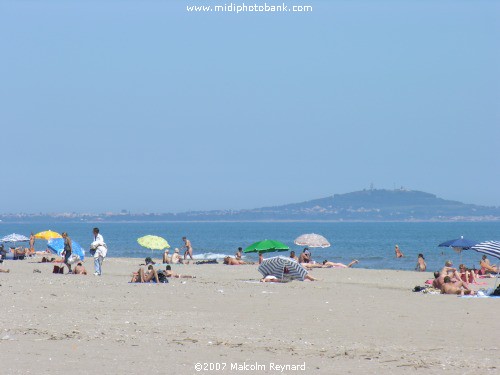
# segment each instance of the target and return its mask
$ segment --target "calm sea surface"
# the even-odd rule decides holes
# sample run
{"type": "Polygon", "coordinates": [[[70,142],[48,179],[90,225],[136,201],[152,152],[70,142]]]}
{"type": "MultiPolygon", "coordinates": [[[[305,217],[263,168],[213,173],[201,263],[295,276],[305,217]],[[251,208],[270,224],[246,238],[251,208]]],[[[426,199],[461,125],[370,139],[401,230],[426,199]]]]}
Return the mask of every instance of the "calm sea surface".
{"type": "MultiPolygon", "coordinates": [[[[301,247],[294,245],[293,240],[301,234],[314,232],[324,236],[333,244],[329,249],[312,249],[313,259],[317,261],[328,260],[345,263],[358,258],[361,268],[413,270],[415,266],[418,252],[424,254],[429,270],[434,270],[442,266],[445,260],[450,259],[457,265],[461,260],[470,267],[478,265],[480,254],[473,251],[464,251],[461,256],[448,248],[436,247],[439,243],[462,236],[478,241],[491,240],[500,240],[500,222],[484,223],[320,223],[314,222],[298,223],[211,223],[102,223],[98,224],[109,250],[108,257],[133,257],[142,258],[152,255],[152,251],[143,248],[137,244],[136,239],[147,234],[159,235],[167,239],[173,248],[182,246],[182,236],[187,236],[192,242],[196,259],[221,257],[225,254],[233,255],[239,246],[244,248],[254,242],[265,239],[273,239],[281,241],[297,252],[302,251],[301,247]],[[399,245],[405,256],[402,260],[394,257],[394,244],[399,245]]],[[[0,237],[14,232],[28,236],[32,232],[37,232],[50,229],[59,232],[67,231],[71,238],[87,249],[92,239],[93,224],[85,223],[51,224],[10,224],[0,223],[0,237]]],[[[38,251],[46,249],[46,241],[37,240],[35,247],[38,251]]],[[[153,258],[161,257],[161,252],[153,252],[153,258]]],[[[246,257],[251,260],[258,259],[253,253],[246,257]]],[[[271,253],[264,256],[269,257],[275,255],[288,253],[271,253]]]]}

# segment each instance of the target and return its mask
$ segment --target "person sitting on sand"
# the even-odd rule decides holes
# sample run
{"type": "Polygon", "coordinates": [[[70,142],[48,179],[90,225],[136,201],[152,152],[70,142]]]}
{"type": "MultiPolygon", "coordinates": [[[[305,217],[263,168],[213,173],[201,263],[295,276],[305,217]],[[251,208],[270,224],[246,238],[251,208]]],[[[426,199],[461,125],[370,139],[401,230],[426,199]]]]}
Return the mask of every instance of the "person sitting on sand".
{"type": "Polygon", "coordinates": [[[322,268],[350,268],[354,265],[360,262],[356,259],[352,261],[347,265],[340,263],[336,263],[325,260],[323,261],[321,269],[322,268]]]}
{"type": "Polygon", "coordinates": [[[73,273],[79,275],[77,274],[83,275],[87,275],[87,272],[85,268],[82,263],[83,262],[78,262],[75,268],[74,269],[73,273]]]}
{"type": "Polygon", "coordinates": [[[460,264],[459,267],[459,273],[462,281],[468,283],[473,283],[477,284],[478,282],[476,278],[476,272],[473,271],[475,270],[468,270],[464,264],[460,264]]]}
{"type": "Polygon", "coordinates": [[[134,273],[133,274],[131,281],[133,283],[147,283],[153,281],[153,280],[159,283],[159,280],[158,275],[156,271],[153,266],[154,265],[149,265],[148,267],[148,271],[146,272],[145,273],[143,267],[139,268],[138,272],[134,273]]]}
{"type": "Polygon", "coordinates": [[[434,279],[432,283],[432,285],[435,289],[439,289],[439,291],[444,283],[444,276],[442,276],[440,271],[435,271],[434,274],[434,279]]]}
{"type": "Polygon", "coordinates": [[[25,256],[26,256],[29,251],[29,249],[25,248],[18,247],[18,248],[11,247],[9,251],[13,253],[13,258],[15,259],[24,257],[25,256]]]}
{"type": "Polygon", "coordinates": [[[395,252],[396,258],[400,258],[404,257],[404,255],[401,251],[398,245],[395,245],[395,252]]]}
{"type": "Polygon", "coordinates": [[[169,265],[167,265],[165,271],[162,271],[165,276],[169,278],[197,278],[194,276],[188,275],[184,275],[178,274],[171,270],[171,266],[169,265]]]}
{"type": "Polygon", "coordinates": [[[296,256],[295,251],[291,251],[290,254],[290,258],[298,262],[299,262],[299,258],[296,256]]]}
{"type": "Polygon", "coordinates": [[[298,260],[300,264],[307,263],[309,263],[311,260],[311,254],[308,248],[306,247],[300,255],[298,260]]]}
{"type": "Polygon", "coordinates": [[[171,261],[169,261],[173,264],[176,264],[183,263],[183,260],[180,255],[180,250],[177,248],[175,248],[174,253],[171,258],[171,261]]]}
{"type": "Polygon", "coordinates": [[[483,275],[489,273],[498,273],[499,271],[498,267],[496,266],[492,266],[490,263],[489,259],[488,259],[486,254],[485,253],[482,257],[481,261],[479,263],[481,267],[481,272],[483,275]]]}
{"type": "Polygon", "coordinates": [[[228,265],[241,265],[254,264],[252,263],[248,263],[242,260],[239,260],[235,258],[229,257],[231,256],[226,256],[223,260],[223,264],[228,265]]]}
{"type": "Polygon", "coordinates": [[[423,254],[419,253],[421,254],[418,254],[417,265],[416,263],[415,271],[421,272],[425,272],[426,270],[426,263],[423,254]]]}
{"type": "Polygon", "coordinates": [[[164,264],[169,264],[170,262],[169,250],[167,249],[166,249],[163,255],[162,262],[164,264]]]}
{"type": "Polygon", "coordinates": [[[442,268],[441,272],[441,276],[445,277],[446,276],[450,276],[450,278],[452,282],[461,281],[461,279],[460,275],[457,271],[456,268],[453,268],[453,263],[449,260],[445,262],[445,266],[442,268]]]}
{"type": "Polygon", "coordinates": [[[452,283],[450,276],[445,276],[444,279],[444,283],[441,288],[441,294],[447,294],[468,295],[474,295],[475,293],[471,290],[469,288],[466,284],[462,282],[458,283],[452,283]]]}
{"type": "Polygon", "coordinates": [[[238,249],[236,253],[235,252],[235,257],[237,260],[241,260],[242,258],[242,247],[238,247],[238,249]]]}
{"type": "Polygon", "coordinates": [[[7,252],[4,247],[4,244],[0,244],[0,259],[5,259],[7,254],[7,252]]]}

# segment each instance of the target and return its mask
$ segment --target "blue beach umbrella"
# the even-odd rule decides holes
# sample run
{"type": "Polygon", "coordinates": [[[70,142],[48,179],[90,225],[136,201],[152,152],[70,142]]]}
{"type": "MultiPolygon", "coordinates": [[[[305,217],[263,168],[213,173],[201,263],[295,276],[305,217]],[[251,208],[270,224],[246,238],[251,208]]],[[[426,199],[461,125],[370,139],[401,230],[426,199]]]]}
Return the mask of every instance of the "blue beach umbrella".
{"type": "MultiPolygon", "coordinates": [[[[48,248],[55,253],[60,256],[61,254],[64,250],[64,239],[62,238],[55,238],[48,241],[48,248]]],[[[75,254],[79,256],[82,261],[84,260],[85,256],[85,251],[76,241],[72,240],[72,254],[75,254]]]]}
{"type": "Polygon", "coordinates": [[[442,243],[437,246],[442,247],[447,247],[458,248],[461,250],[470,248],[477,244],[477,241],[466,239],[461,236],[461,238],[457,239],[450,240],[442,243]]]}
{"type": "Polygon", "coordinates": [[[462,262],[462,250],[466,250],[477,244],[477,241],[466,239],[462,236],[458,239],[455,239],[444,242],[438,245],[440,247],[450,247],[458,253],[460,254],[460,262],[462,262]]]}

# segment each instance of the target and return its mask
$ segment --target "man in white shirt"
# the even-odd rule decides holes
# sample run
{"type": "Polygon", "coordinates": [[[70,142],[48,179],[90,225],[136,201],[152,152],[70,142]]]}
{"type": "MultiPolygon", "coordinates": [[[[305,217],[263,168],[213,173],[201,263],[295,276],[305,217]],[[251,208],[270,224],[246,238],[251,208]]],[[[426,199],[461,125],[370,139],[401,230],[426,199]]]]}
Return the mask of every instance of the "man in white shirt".
{"type": "Polygon", "coordinates": [[[99,232],[98,227],[93,229],[94,240],[90,246],[90,253],[93,255],[94,259],[95,271],[94,276],[101,276],[102,272],[102,263],[107,254],[107,247],[103,239],[103,237],[99,232]]]}

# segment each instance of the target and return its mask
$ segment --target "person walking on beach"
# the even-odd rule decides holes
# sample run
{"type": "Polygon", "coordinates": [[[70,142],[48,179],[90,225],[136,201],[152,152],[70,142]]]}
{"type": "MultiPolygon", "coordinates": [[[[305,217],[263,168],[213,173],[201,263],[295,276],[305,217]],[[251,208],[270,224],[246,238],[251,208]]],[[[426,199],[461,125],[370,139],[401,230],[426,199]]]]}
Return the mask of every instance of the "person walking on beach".
{"type": "Polygon", "coordinates": [[[395,252],[396,258],[402,258],[404,256],[400,249],[398,245],[395,245],[395,252]]]}
{"type": "Polygon", "coordinates": [[[68,273],[72,273],[71,265],[69,262],[72,252],[72,242],[66,232],[62,232],[62,237],[64,240],[64,249],[62,253],[60,254],[64,256],[64,263],[68,268],[68,273]]]}
{"type": "Polygon", "coordinates": [[[104,241],[103,236],[99,233],[99,229],[97,227],[93,229],[93,234],[94,240],[90,246],[90,252],[92,256],[93,254],[94,260],[95,271],[94,276],[101,276],[102,272],[102,263],[107,254],[107,246],[104,241]]]}
{"type": "Polygon", "coordinates": [[[186,260],[188,254],[191,260],[193,260],[193,249],[190,240],[189,241],[186,237],[182,237],[183,242],[186,244],[182,247],[187,249],[186,250],[184,253],[184,260],[186,260]]]}

